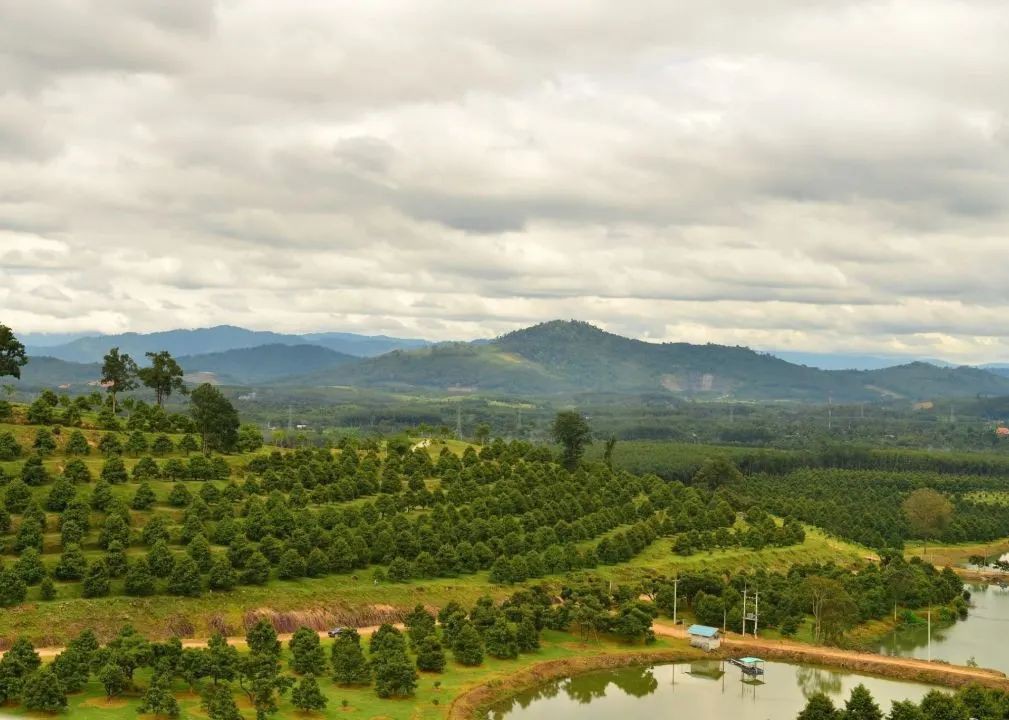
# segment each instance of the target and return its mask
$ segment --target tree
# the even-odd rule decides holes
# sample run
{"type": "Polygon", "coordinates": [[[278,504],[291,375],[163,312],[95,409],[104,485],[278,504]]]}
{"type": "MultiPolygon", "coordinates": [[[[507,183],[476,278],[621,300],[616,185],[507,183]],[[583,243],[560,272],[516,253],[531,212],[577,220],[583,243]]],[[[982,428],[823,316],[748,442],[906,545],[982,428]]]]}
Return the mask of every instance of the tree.
{"type": "Polygon", "coordinates": [[[16,605],[23,602],[27,594],[27,586],[25,582],[17,572],[9,568],[0,571],[0,605],[7,606],[16,605]]]}
{"type": "Polygon", "coordinates": [[[22,553],[14,565],[14,570],[27,585],[34,585],[40,582],[46,575],[46,569],[42,561],[40,552],[35,548],[26,548],[22,553]]]}
{"type": "Polygon", "coordinates": [[[434,635],[429,635],[421,639],[416,645],[417,657],[416,663],[419,670],[427,672],[434,672],[439,673],[443,671],[446,663],[446,658],[445,653],[441,644],[434,635]]]}
{"type": "Polygon", "coordinates": [[[861,683],[851,690],[849,698],[846,702],[843,714],[844,720],[883,720],[883,714],[873,698],[870,691],[861,683]]]}
{"type": "Polygon", "coordinates": [[[197,533],[188,543],[186,551],[189,556],[196,564],[200,572],[209,572],[213,559],[209,542],[205,536],[201,533],[197,533]]]}
{"type": "Polygon", "coordinates": [[[293,705],[303,712],[314,711],[322,711],[326,708],[328,701],[321,691],[315,677],[311,675],[303,678],[297,686],[292,690],[291,701],[293,705]]]}
{"type": "Polygon", "coordinates": [[[102,480],[112,485],[119,484],[125,484],[129,478],[125,465],[122,459],[116,455],[108,458],[103,465],[100,476],[102,480]]]}
{"type": "Polygon", "coordinates": [[[933,489],[927,488],[919,488],[908,495],[902,504],[903,512],[914,534],[925,542],[926,548],[929,539],[938,537],[949,524],[953,514],[953,506],[948,499],[933,489]]]}
{"type": "Polygon", "coordinates": [[[152,678],[150,684],[142,697],[137,712],[152,714],[156,716],[164,716],[170,718],[177,718],[181,712],[178,703],[170,689],[170,678],[166,672],[156,672],[152,678]]]}
{"type": "Polygon", "coordinates": [[[414,694],[416,688],[418,676],[414,666],[409,659],[404,650],[382,652],[378,658],[373,658],[373,663],[376,693],[380,698],[401,697],[408,697],[414,694]]]}
{"type": "Polygon", "coordinates": [[[208,574],[208,586],[213,590],[231,590],[238,584],[238,574],[234,569],[231,562],[227,556],[222,555],[214,558],[208,574]]]}
{"type": "Polygon", "coordinates": [[[134,673],[137,668],[150,665],[154,659],[153,648],[150,642],[130,625],[125,625],[113,639],[95,653],[94,659],[95,665],[102,665],[110,663],[121,669],[125,675],[128,682],[132,682],[134,673]]]}
{"type": "Polygon", "coordinates": [[[302,626],[294,633],[289,641],[289,648],[291,652],[291,657],[289,663],[292,670],[301,675],[324,675],[326,671],[326,660],[325,653],[320,643],[318,634],[309,628],[302,626]]]}
{"type": "Polygon", "coordinates": [[[125,451],[131,455],[137,456],[147,451],[149,447],[146,437],[140,430],[134,430],[127,438],[125,445],[125,451]]]}
{"type": "Polygon", "coordinates": [[[207,649],[208,670],[207,675],[212,678],[215,685],[221,682],[226,682],[236,678],[240,659],[237,649],[230,645],[222,634],[216,633],[209,639],[207,649]]]}
{"type": "Polygon", "coordinates": [[[147,560],[150,566],[151,572],[158,578],[168,578],[172,573],[175,566],[175,557],[169,549],[165,540],[159,539],[153,545],[147,556],[147,560]]]}
{"type": "Polygon", "coordinates": [[[215,387],[205,382],[193,391],[190,399],[191,415],[203,440],[203,451],[216,450],[226,452],[233,450],[238,440],[239,420],[238,414],[231,402],[215,387]]]}
{"type": "Polygon", "coordinates": [[[33,673],[25,680],[22,692],[22,703],[27,710],[54,713],[62,711],[67,705],[67,695],[60,680],[51,667],[41,667],[33,673]]]}
{"type": "Polygon", "coordinates": [[[891,707],[891,711],[888,716],[888,720],[926,720],[925,716],[919,706],[913,701],[908,700],[904,701],[894,701],[891,707]]]}
{"type": "Polygon", "coordinates": [[[157,405],[163,408],[165,399],[175,391],[185,395],[187,391],[183,382],[184,371],[168,351],[146,352],[146,357],[150,359],[150,366],[138,369],[137,375],[143,384],[155,392],[157,405]]]}
{"type": "Polygon", "coordinates": [[[808,701],[805,707],[797,716],[797,720],[839,720],[839,715],[832,702],[829,697],[822,693],[816,693],[809,697],[808,701]]]}
{"type": "Polygon", "coordinates": [[[957,697],[941,691],[932,690],[921,700],[920,707],[923,715],[930,720],[968,720],[969,714],[966,709],[957,697]]]}
{"type": "Polygon", "coordinates": [[[102,597],[108,595],[110,590],[110,580],[108,570],[104,560],[97,560],[89,566],[82,582],[82,595],[86,598],[102,597]]]}
{"type": "Polygon", "coordinates": [[[581,414],[576,411],[564,411],[557,413],[551,430],[554,441],[562,446],[562,462],[569,470],[573,470],[579,463],[584,452],[585,446],[591,443],[591,429],[581,414]]]}
{"type": "Polygon", "coordinates": [[[247,631],[246,640],[250,652],[255,655],[261,655],[279,658],[281,650],[281,644],[273,627],[267,620],[261,619],[247,631]]]}
{"type": "Polygon", "coordinates": [[[12,432],[6,431],[0,435],[0,460],[7,461],[16,459],[21,455],[22,447],[17,440],[12,432]]]}
{"type": "Polygon", "coordinates": [[[188,456],[189,453],[199,450],[199,446],[194,438],[191,434],[187,433],[180,439],[178,447],[183,454],[188,456]]]}
{"type": "Polygon", "coordinates": [[[207,689],[202,698],[201,705],[206,712],[209,720],[244,720],[237,707],[231,689],[226,685],[220,685],[214,684],[207,689]]]}
{"type": "Polygon", "coordinates": [[[436,629],[434,616],[425,609],[423,605],[419,604],[404,618],[404,622],[410,641],[411,647],[416,648],[420,640],[435,633],[436,629]]]}
{"type": "Polygon", "coordinates": [[[358,631],[352,628],[344,628],[339,632],[331,649],[331,664],[333,668],[333,677],[335,682],[340,685],[365,685],[370,684],[371,680],[370,666],[363,653],[360,643],[360,637],[358,631]]]}
{"type": "Polygon", "coordinates": [[[479,633],[471,622],[465,621],[455,637],[452,649],[456,661],[465,666],[477,666],[483,663],[483,642],[479,633]]]}
{"type": "Polygon", "coordinates": [[[162,456],[171,453],[174,448],[172,441],[166,434],[161,434],[156,437],[151,446],[151,452],[157,456],[162,456]]]}
{"type": "Polygon", "coordinates": [[[123,669],[115,663],[109,662],[102,666],[98,671],[98,678],[102,685],[106,693],[107,698],[112,698],[124,692],[129,686],[129,679],[123,669]]]}
{"type": "Polygon", "coordinates": [[[102,374],[101,380],[112,401],[112,412],[115,416],[117,397],[118,393],[128,391],[137,387],[136,379],[138,371],[137,365],[130,355],[125,353],[120,354],[118,347],[114,347],[103,357],[102,374]]]}
{"type": "Polygon", "coordinates": [[[263,447],[264,442],[262,433],[256,425],[243,424],[239,427],[236,448],[240,452],[253,452],[263,447]]]}
{"type": "Polygon", "coordinates": [[[71,543],[65,545],[62,553],[54,569],[53,573],[56,578],[63,581],[76,580],[80,580],[84,575],[87,570],[87,564],[86,559],[79,545],[75,543],[71,543]]]}
{"type": "Polygon", "coordinates": [[[190,597],[198,597],[203,593],[202,580],[199,567],[191,557],[184,555],[176,561],[169,579],[168,590],[171,594],[190,597]]]}
{"type": "Polygon", "coordinates": [[[24,637],[19,637],[5,653],[0,661],[0,700],[17,699],[21,694],[25,680],[41,667],[41,659],[29,640],[24,637]]]}
{"type": "Polygon", "coordinates": [[[125,583],[125,592],[129,595],[140,597],[145,597],[154,594],[156,588],[155,583],[155,578],[152,572],[147,558],[143,557],[129,563],[126,574],[125,583]]]}
{"type": "Polygon", "coordinates": [[[144,482],[137,489],[130,503],[130,507],[135,510],[148,510],[153,507],[157,499],[154,492],[148,483],[144,482]]]}
{"type": "Polygon", "coordinates": [[[515,659],[518,655],[518,646],[514,627],[507,620],[503,615],[498,615],[493,625],[485,631],[485,646],[488,654],[499,659],[515,659]]]}
{"type": "Polygon", "coordinates": [[[0,324],[0,377],[9,376],[20,379],[20,370],[28,361],[24,345],[19,341],[8,326],[0,324]]]}
{"type": "Polygon", "coordinates": [[[305,560],[297,550],[290,548],[285,551],[281,556],[278,565],[278,577],[282,579],[295,579],[303,577],[306,571],[306,564],[305,560]]]}
{"type": "Polygon", "coordinates": [[[74,430],[69,437],[65,447],[65,451],[67,455],[76,456],[85,456],[90,454],[90,447],[84,434],[79,430],[74,430]]]}
{"type": "Polygon", "coordinates": [[[707,458],[693,477],[692,484],[696,487],[706,487],[712,491],[724,486],[737,485],[742,481],[742,474],[731,461],[723,457],[707,458]]]}
{"type": "Polygon", "coordinates": [[[39,427],[36,432],[32,447],[40,457],[45,457],[51,455],[56,451],[57,445],[51,429],[47,427],[39,427]]]}

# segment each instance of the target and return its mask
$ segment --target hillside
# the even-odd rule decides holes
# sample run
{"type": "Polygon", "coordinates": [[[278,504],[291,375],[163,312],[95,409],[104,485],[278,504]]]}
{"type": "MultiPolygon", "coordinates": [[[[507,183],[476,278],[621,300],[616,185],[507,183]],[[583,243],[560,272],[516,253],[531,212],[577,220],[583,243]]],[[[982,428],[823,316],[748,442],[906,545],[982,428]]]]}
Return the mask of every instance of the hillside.
{"type": "MultiPolygon", "coordinates": [[[[581,393],[641,394],[660,393],[686,398],[715,399],[858,402],[1009,396],[1009,377],[973,367],[939,367],[922,361],[873,370],[825,370],[791,363],[780,358],[741,347],[644,342],[610,333],[580,321],[552,321],[514,332],[485,343],[445,343],[409,350],[396,350],[372,358],[360,358],[319,345],[301,343],[271,343],[252,347],[178,356],[192,382],[208,381],[234,385],[281,385],[290,387],[354,386],[396,391],[413,389],[526,396],[568,395],[581,393]]],[[[98,378],[98,365],[67,362],[54,358],[34,358],[25,371],[24,385],[31,387],[84,383],[98,378]]],[[[236,342],[247,341],[249,330],[216,328],[236,342]]]]}
{"type": "Polygon", "coordinates": [[[248,348],[181,357],[178,361],[188,375],[199,374],[201,381],[211,381],[219,384],[238,385],[264,384],[299,373],[305,373],[336,368],[344,364],[358,362],[359,358],[315,345],[299,345],[271,344],[248,348]]]}
{"type": "Polygon", "coordinates": [[[1009,394],[1009,379],[975,368],[942,368],[919,362],[871,371],[828,371],[796,364],[742,347],[680,343],[650,343],[609,333],[584,322],[553,321],[507,334],[487,344],[445,344],[417,351],[401,351],[331,370],[325,370],[288,380],[292,384],[323,385],[355,385],[390,388],[422,388],[527,395],[560,394],[578,392],[642,393],[658,391],[702,399],[733,398],[737,399],[854,402],[896,398],[914,400],[942,397],[967,397],[1009,394]]]}
{"type": "Polygon", "coordinates": [[[370,357],[397,349],[422,347],[427,344],[424,340],[361,335],[350,333],[316,333],[305,335],[283,334],[266,331],[255,331],[237,327],[224,325],[209,328],[181,329],[151,333],[127,333],[115,335],[102,335],[80,338],[63,344],[34,347],[28,344],[28,355],[50,357],[71,362],[84,363],[99,362],[110,347],[119,347],[121,351],[129,354],[139,362],[147,351],[166,350],[178,357],[222,352],[266,345],[294,345],[305,344],[319,346],[344,354],[360,357],[370,357]]]}

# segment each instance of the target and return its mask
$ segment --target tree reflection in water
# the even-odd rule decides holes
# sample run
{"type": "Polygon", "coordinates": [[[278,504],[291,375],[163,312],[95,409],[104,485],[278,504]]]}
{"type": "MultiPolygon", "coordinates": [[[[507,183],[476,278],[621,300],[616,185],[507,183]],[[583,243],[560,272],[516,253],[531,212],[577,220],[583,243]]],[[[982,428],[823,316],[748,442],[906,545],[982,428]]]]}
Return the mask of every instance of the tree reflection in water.
{"type": "Polygon", "coordinates": [[[569,679],[563,686],[569,698],[581,704],[586,704],[595,699],[605,697],[607,688],[611,683],[628,695],[640,698],[653,693],[658,687],[658,683],[650,667],[630,667],[616,670],[589,673],[569,679]]]}
{"type": "Polygon", "coordinates": [[[817,693],[821,693],[833,696],[839,694],[842,688],[842,675],[837,673],[819,668],[806,666],[796,666],[796,678],[803,695],[807,699],[817,693]]]}

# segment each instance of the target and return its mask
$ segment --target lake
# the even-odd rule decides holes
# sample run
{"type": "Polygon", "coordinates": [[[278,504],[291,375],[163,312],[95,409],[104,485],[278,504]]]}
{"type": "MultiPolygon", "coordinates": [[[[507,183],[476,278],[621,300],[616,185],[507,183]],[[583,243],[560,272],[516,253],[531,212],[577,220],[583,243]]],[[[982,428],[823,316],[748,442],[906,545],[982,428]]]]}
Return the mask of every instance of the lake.
{"type": "MultiPolygon", "coordinates": [[[[950,625],[940,625],[934,622],[932,628],[932,659],[964,665],[972,658],[979,666],[1009,672],[1009,644],[1001,640],[1009,636],[1009,590],[995,585],[967,585],[972,594],[971,607],[968,618],[950,625]]],[[[885,637],[878,648],[879,653],[928,659],[927,627],[923,624],[902,629],[885,637]]]]}
{"type": "Polygon", "coordinates": [[[885,713],[889,711],[891,701],[907,699],[919,700],[932,688],[926,685],[896,681],[815,667],[768,662],[764,684],[743,683],[739,668],[713,661],[624,668],[586,673],[550,683],[535,690],[524,693],[492,710],[486,717],[490,720],[597,720],[668,717],[701,718],[708,720],[788,720],[795,717],[812,693],[825,692],[840,706],[859,682],[869,688],[885,713]]]}

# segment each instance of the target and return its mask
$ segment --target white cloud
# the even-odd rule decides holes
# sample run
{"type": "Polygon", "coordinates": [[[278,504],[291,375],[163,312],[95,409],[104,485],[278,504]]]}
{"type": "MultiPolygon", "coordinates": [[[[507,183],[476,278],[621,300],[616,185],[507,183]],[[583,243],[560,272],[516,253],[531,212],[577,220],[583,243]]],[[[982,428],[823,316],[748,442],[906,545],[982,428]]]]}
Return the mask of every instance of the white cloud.
{"type": "Polygon", "coordinates": [[[1004,177],[1009,166],[1009,56],[1004,52],[1009,6],[993,0],[667,3],[658,0],[461,3],[449,0],[142,2],[118,0],[0,2],[0,319],[21,331],[144,330],[225,322],[286,331],[337,329],[448,338],[488,336],[544,319],[574,317],[649,339],[736,343],[768,348],[905,351],[968,360],[1006,359],[1009,308],[1004,265],[1009,198],[1004,177]]]}

